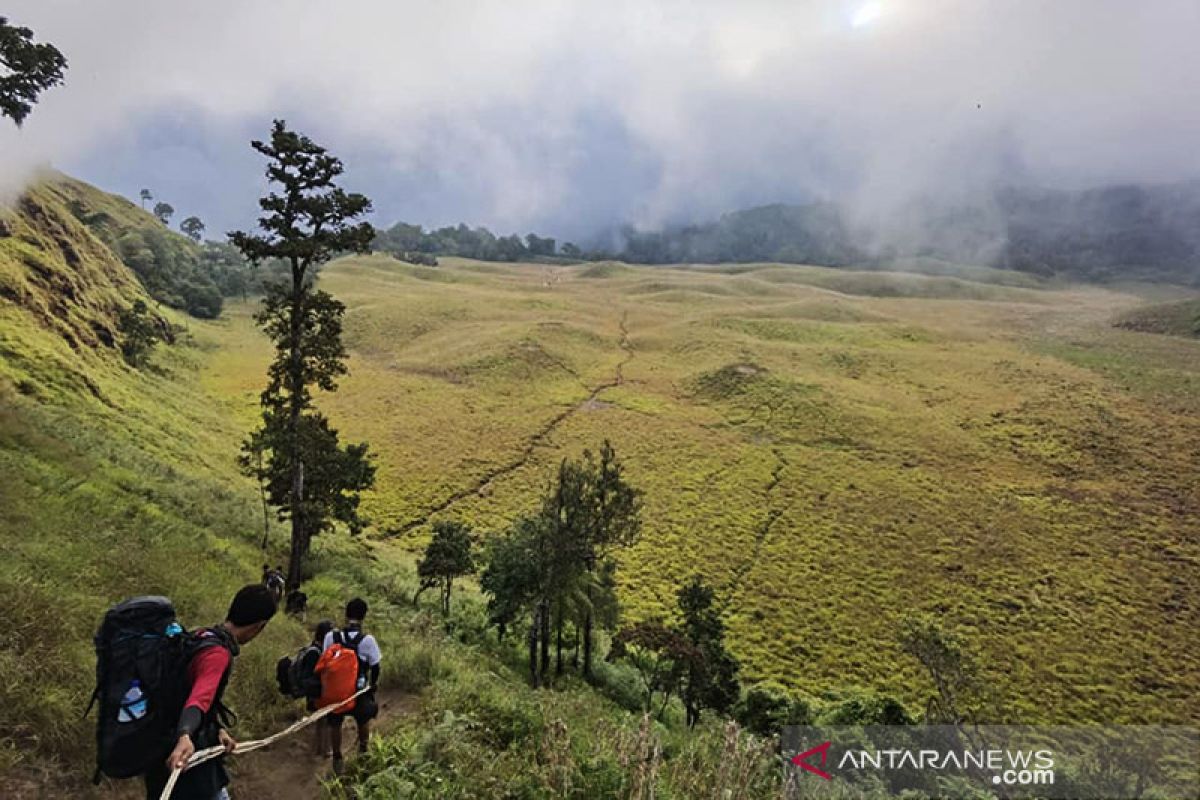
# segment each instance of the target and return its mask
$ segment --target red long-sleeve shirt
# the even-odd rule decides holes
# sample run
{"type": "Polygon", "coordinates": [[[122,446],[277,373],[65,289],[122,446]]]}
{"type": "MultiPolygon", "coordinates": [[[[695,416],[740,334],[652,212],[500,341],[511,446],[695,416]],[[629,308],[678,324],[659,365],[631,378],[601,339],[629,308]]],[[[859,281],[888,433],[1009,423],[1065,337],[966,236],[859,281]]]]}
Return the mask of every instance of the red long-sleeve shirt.
{"type": "Polygon", "coordinates": [[[191,689],[183,708],[196,707],[203,713],[207,713],[213,705],[222,678],[231,662],[230,652],[224,647],[215,646],[202,648],[191,660],[188,667],[188,677],[191,689]]]}

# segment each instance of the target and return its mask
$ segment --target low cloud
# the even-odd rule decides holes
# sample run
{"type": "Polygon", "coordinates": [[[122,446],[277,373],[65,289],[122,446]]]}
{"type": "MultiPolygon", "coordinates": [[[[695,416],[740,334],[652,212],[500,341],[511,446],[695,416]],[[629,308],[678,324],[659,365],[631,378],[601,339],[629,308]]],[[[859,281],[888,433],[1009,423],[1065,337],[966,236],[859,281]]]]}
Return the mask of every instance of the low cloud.
{"type": "Polygon", "coordinates": [[[148,186],[184,214],[199,213],[215,232],[252,223],[262,183],[260,160],[246,145],[278,115],[325,144],[348,163],[347,186],[372,196],[382,225],[400,219],[436,225],[465,220],[499,229],[578,236],[625,221],[644,227],[709,218],[729,209],[774,201],[837,200],[865,221],[889,220],[915,196],[955,197],[1008,182],[1077,187],[1120,181],[1167,181],[1197,177],[1196,144],[1200,139],[1199,7],[1193,2],[1098,0],[959,2],[935,0],[787,3],[656,2],[360,3],[334,5],[313,2],[150,4],[126,0],[84,4],[54,0],[14,0],[4,13],[61,48],[70,60],[67,85],[48,92],[23,129],[0,128],[0,187],[15,185],[43,161],[128,195],[148,186]]]}

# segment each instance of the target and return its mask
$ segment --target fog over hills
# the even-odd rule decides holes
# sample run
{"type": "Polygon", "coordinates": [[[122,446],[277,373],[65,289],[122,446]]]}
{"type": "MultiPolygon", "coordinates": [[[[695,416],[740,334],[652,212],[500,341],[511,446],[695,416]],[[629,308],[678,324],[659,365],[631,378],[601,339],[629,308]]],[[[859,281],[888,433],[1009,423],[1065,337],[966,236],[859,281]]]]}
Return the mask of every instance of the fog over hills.
{"type": "Polygon", "coordinates": [[[641,231],[702,224],[730,211],[770,204],[835,203],[846,227],[873,233],[855,245],[867,251],[945,249],[992,253],[1024,218],[993,197],[1004,187],[1073,191],[1125,184],[1167,184],[1200,178],[1194,150],[1200,138],[1200,70],[1195,47],[1200,5],[1172,0],[1134,4],[1112,0],[962,3],[939,0],[821,0],[817,2],[517,2],[491,6],[452,1],[434,6],[365,2],[337,9],[298,0],[263,5],[220,1],[178,9],[125,1],[83,5],[55,0],[12,0],[4,13],[62,48],[72,64],[68,84],[49,94],[23,130],[0,129],[0,184],[18,182],[42,161],[128,198],[147,187],[181,212],[203,217],[211,236],[252,223],[264,178],[247,141],[264,135],[276,115],[328,146],[347,162],[346,184],[374,199],[379,227],[401,220],[433,227],[465,222],[503,233],[537,233],[577,242],[627,224],[641,231]],[[922,241],[929,225],[910,218],[921,197],[938,201],[936,247],[922,241]],[[124,31],[128,36],[94,36],[96,30],[124,31]],[[943,235],[951,223],[966,225],[965,231],[943,235]]]}
{"type": "Polygon", "coordinates": [[[644,232],[628,226],[600,238],[596,246],[628,260],[643,263],[776,261],[840,266],[874,264],[885,267],[914,258],[935,259],[953,264],[981,264],[1047,275],[1096,280],[1145,279],[1195,283],[1200,281],[1200,181],[1154,186],[1124,185],[1077,191],[1006,187],[957,206],[929,197],[884,218],[866,221],[838,204],[771,205],[725,214],[715,222],[644,232]]]}

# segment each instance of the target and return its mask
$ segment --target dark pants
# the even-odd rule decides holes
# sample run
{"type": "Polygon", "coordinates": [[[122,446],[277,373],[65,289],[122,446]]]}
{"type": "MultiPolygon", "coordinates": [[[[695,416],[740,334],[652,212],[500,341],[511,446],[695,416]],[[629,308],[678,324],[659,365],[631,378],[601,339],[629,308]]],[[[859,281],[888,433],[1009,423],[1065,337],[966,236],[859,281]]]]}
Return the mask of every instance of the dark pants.
{"type": "MultiPolygon", "coordinates": [[[[214,800],[229,782],[229,776],[223,765],[224,758],[220,757],[199,765],[182,773],[171,795],[171,800],[214,800]]],[[[148,800],[158,800],[171,774],[164,761],[147,772],[144,777],[148,800]]],[[[219,743],[219,730],[214,724],[202,726],[193,739],[197,750],[207,749],[219,743]]]]}
{"type": "MultiPolygon", "coordinates": [[[[229,782],[229,777],[222,763],[223,759],[215,759],[188,770],[181,775],[171,795],[171,800],[214,800],[229,782]]],[[[170,776],[170,772],[164,764],[146,773],[145,778],[146,794],[147,800],[158,800],[170,776]]]]}
{"type": "Polygon", "coordinates": [[[373,690],[355,699],[355,707],[348,712],[340,714],[332,713],[328,715],[327,720],[330,727],[340,727],[345,717],[350,717],[359,725],[364,725],[378,716],[378,705],[373,690]]]}
{"type": "Polygon", "coordinates": [[[335,757],[341,753],[341,730],[344,719],[348,716],[355,721],[359,729],[359,737],[358,746],[361,752],[366,750],[366,735],[370,721],[378,715],[378,705],[373,692],[369,692],[355,699],[355,708],[343,714],[330,714],[326,719],[332,734],[332,744],[335,757]]]}

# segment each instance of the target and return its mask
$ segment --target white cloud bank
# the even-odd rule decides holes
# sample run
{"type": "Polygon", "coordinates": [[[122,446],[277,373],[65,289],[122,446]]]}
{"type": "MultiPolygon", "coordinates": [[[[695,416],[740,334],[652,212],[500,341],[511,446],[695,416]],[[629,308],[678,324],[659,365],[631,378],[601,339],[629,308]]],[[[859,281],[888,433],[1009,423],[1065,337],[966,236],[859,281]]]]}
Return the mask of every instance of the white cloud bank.
{"type": "Polygon", "coordinates": [[[704,217],[754,203],[822,197],[853,201],[866,214],[880,214],[920,192],[958,192],[1009,180],[1083,186],[1120,180],[1165,181],[1200,176],[1200,4],[1186,0],[1085,0],[1027,1],[892,0],[797,2],[353,2],[67,2],[63,0],[9,0],[4,14],[61,48],[71,62],[66,86],[48,92],[21,131],[0,125],[0,185],[17,183],[30,166],[45,161],[128,194],[148,185],[184,213],[200,213],[215,231],[251,221],[262,169],[246,142],[282,115],[347,161],[347,184],[375,198],[380,223],[474,221],[506,230],[583,233],[624,219],[645,225],[704,217]]]}

